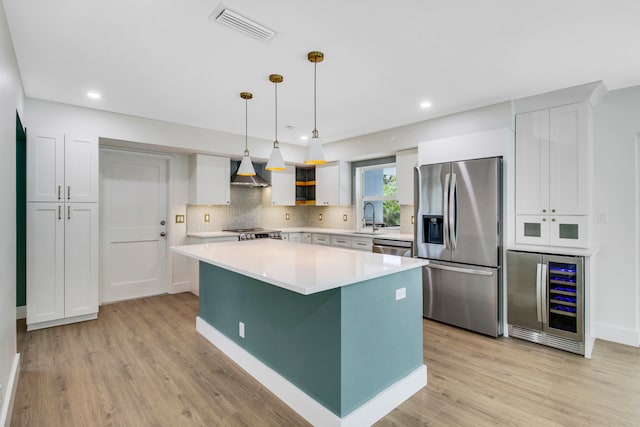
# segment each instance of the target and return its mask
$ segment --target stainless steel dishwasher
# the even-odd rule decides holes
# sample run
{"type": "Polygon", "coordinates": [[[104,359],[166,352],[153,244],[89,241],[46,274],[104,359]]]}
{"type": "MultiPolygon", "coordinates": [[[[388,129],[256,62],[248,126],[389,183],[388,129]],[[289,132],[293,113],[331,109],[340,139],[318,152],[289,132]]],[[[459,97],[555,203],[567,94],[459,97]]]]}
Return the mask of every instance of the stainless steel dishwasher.
{"type": "Polygon", "coordinates": [[[374,238],[372,244],[372,252],[377,253],[395,255],[409,257],[413,257],[413,246],[412,242],[403,240],[397,240],[385,238],[374,238]]]}

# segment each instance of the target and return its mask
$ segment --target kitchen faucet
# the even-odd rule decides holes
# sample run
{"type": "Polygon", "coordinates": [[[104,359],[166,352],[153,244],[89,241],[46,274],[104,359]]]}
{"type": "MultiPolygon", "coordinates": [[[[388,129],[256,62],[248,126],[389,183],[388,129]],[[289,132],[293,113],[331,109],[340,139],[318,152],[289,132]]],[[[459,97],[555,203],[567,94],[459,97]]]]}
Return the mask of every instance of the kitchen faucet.
{"type": "Polygon", "coordinates": [[[366,218],[367,220],[366,214],[366,210],[368,206],[371,206],[372,210],[372,218],[371,216],[372,222],[372,232],[374,232],[378,230],[378,228],[376,228],[375,215],[375,207],[372,202],[367,202],[364,204],[363,211],[363,217],[362,222],[363,220],[363,227],[366,226],[366,218]]]}

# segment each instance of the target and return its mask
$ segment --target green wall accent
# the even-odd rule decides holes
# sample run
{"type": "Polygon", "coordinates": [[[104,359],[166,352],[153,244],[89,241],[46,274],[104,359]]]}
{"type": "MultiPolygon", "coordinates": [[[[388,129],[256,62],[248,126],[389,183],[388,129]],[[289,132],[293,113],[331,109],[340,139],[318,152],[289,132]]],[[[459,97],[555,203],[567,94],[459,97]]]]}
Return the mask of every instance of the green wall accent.
{"type": "Polygon", "coordinates": [[[208,264],[200,262],[200,277],[199,314],[201,318],[333,412],[340,413],[340,337],[339,333],[340,319],[340,291],[336,290],[305,296],[208,264]],[[238,336],[238,326],[240,321],[245,323],[245,340],[238,336]]]}
{"type": "Polygon", "coordinates": [[[423,364],[422,347],[422,290],[420,268],[406,271],[307,296],[299,294],[205,263],[200,262],[200,317],[338,416],[344,417],[379,393],[423,364]],[[407,292],[407,299],[395,301],[395,289],[404,286],[407,292]],[[246,331],[244,340],[238,336],[238,321],[245,322],[246,331]]]}
{"type": "Polygon", "coordinates": [[[26,135],[18,114],[16,114],[16,306],[18,307],[26,305],[26,135]]]}
{"type": "Polygon", "coordinates": [[[422,316],[422,280],[420,267],[411,270],[378,278],[348,286],[342,288],[342,300],[341,315],[343,327],[341,340],[342,348],[341,364],[342,368],[342,413],[347,414],[361,406],[382,391],[423,365],[422,316]],[[395,290],[402,287],[406,288],[406,298],[395,301],[395,290]]]}

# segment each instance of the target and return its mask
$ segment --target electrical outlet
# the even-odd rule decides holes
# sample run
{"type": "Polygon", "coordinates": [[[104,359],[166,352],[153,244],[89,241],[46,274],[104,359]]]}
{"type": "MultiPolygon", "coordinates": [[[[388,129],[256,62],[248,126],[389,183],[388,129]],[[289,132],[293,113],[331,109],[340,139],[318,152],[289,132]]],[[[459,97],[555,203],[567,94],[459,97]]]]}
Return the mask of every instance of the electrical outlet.
{"type": "Polygon", "coordinates": [[[175,216],[175,222],[178,223],[184,223],[185,221],[185,215],[181,214],[175,216]]]}
{"type": "Polygon", "coordinates": [[[206,223],[210,222],[210,214],[204,214],[204,222],[206,223]]]}
{"type": "Polygon", "coordinates": [[[411,224],[414,224],[414,217],[412,214],[411,219],[411,224]]]}
{"type": "Polygon", "coordinates": [[[346,221],[344,222],[348,221],[348,217],[347,214],[344,214],[343,217],[343,221],[346,221]]]}
{"type": "Polygon", "coordinates": [[[286,213],[285,216],[285,220],[287,221],[291,220],[289,219],[291,218],[289,213],[286,213]]]}
{"type": "Polygon", "coordinates": [[[406,298],[406,288],[404,287],[402,288],[396,289],[395,296],[396,301],[399,300],[406,298]]]}
{"type": "Polygon", "coordinates": [[[245,324],[243,322],[239,322],[239,335],[241,338],[245,338],[245,324]]]}
{"type": "Polygon", "coordinates": [[[318,217],[318,220],[321,221],[323,220],[323,215],[321,212],[318,217]]]}

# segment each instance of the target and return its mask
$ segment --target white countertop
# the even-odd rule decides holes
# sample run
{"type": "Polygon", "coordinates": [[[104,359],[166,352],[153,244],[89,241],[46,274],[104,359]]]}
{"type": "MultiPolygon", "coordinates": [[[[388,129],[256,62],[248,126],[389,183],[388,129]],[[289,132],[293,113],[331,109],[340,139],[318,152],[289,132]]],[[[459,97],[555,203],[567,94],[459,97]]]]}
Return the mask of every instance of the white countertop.
{"type": "Polygon", "coordinates": [[[200,238],[205,239],[205,238],[224,237],[238,237],[239,233],[234,232],[222,231],[215,231],[213,232],[198,232],[188,233],[187,236],[190,237],[200,238]]]}
{"type": "Polygon", "coordinates": [[[596,247],[590,248],[578,248],[558,247],[531,245],[514,244],[507,246],[507,250],[540,253],[545,253],[557,255],[580,256],[594,256],[600,249],[596,247]]]}
{"type": "Polygon", "coordinates": [[[270,239],[260,239],[251,241],[226,242],[207,244],[177,246],[170,249],[175,252],[289,290],[306,295],[337,288],[359,282],[423,266],[426,262],[420,259],[381,254],[317,245],[313,245],[270,239]]]}
{"type": "MultiPolygon", "coordinates": [[[[285,233],[302,232],[320,234],[341,235],[364,238],[380,238],[405,241],[413,241],[413,234],[403,234],[394,230],[390,231],[378,231],[374,233],[366,232],[358,232],[354,230],[339,229],[308,227],[290,227],[288,228],[273,228],[285,233]]],[[[186,234],[188,237],[203,238],[201,239],[220,237],[238,236],[237,232],[213,231],[211,232],[194,232],[186,234]]]]}
{"type": "Polygon", "coordinates": [[[406,241],[413,241],[414,239],[413,234],[400,233],[396,230],[380,230],[373,233],[367,231],[363,233],[354,230],[308,227],[293,227],[289,228],[280,228],[279,230],[284,233],[302,232],[322,234],[345,235],[356,237],[378,238],[382,238],[406,241]]]}

